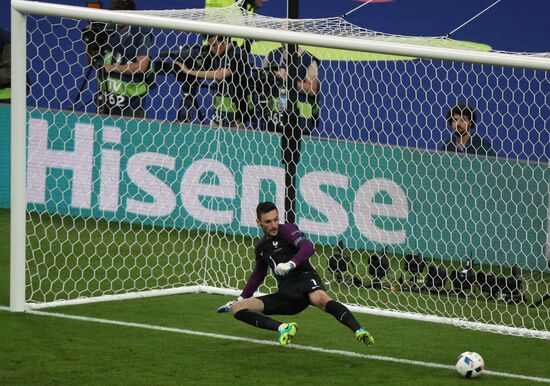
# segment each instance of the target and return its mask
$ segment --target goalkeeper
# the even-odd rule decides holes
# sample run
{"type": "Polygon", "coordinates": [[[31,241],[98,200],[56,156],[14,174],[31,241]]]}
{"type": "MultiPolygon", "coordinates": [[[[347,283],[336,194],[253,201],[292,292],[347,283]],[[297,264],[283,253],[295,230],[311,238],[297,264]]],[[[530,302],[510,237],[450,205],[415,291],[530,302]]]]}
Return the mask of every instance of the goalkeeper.
{"type": "Polygon", "coordinates": [[[358,340],[368,345],[373,344],[374,339],[366,329],[362,328],[354,316],[345,306],[331,298],[324,289],[321,279],[309,261],[314,251],[314,246],[295,225],[290,223],[280,224],[277,207],[272,202],[262,202],[257,207],[257,223],[262,229],[265,235],[256,245],[255,250],[256,265],[238,301],[231,301],[218,308],[218,312],[231,312],[236,319],[260,328],[277,331],[279,343],[285,345],[291,342],[298,329],[297,322],[281,323],[266,315],[294,315],[313,305],[331,314],[340,322],[352,330],[358,340]],[[278,284],[278,291],[272,294],[258,297],[251,297],[267,276],[268,266],[272,269],[278,284]]]}

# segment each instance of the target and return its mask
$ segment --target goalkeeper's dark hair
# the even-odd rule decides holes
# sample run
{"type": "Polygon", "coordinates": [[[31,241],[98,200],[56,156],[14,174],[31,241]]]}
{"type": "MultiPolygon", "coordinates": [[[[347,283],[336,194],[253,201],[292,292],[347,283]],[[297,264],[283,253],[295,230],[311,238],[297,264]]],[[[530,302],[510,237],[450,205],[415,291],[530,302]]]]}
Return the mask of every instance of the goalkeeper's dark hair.
{"type": "Polygon", "coordinates": [[[136,10],[136,6],[134,0],[113,0],[110,5],[109,8],[111,10],[129,10],[131,11],[136,10]]]}
{"type": "Polygon", "coordinates": [[[256,211],[257,215],[257,219],[260,219],[262,214],[268,213],[274,210],[278,210],[276,206],[273,202],[265,201],[267,202],[262,202],[258,204],[256,211]]]}
{"type": "Polygon", "coordinates": [[[447,116],[448,123],[452,123],[454,115],[458,115],[466,117],[470,120],[472,128],[474,127],[477,119],[477,115],[474,108],[466,104],[461,103],[454,106],[448,111],[447,116]]]}

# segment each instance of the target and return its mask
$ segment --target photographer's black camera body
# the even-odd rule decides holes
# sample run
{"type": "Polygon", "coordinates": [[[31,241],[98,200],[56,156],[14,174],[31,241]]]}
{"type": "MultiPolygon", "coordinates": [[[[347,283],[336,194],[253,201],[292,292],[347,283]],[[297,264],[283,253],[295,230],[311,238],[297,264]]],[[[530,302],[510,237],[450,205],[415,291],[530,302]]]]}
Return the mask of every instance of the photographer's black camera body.
{"type": "Polygon", "coordinates": [[[353,274],[356,273],[356,268],[350,256],[344,255],[344,245],[342,241],[338,242],[338,247],[334,254],[328,258],[328,268],[333,273],[334,281],[339,284],[341,283],[354,286],[358,288],[363,287],[363,283],[361,279],[353,274]]]}
{"type": "Polygon", "coordinates": [[[334,273],[335,277],[335,281],[340,282],[342,281],[342,275],[348,271],[348,266],[351,260],[349,256],[344,255],[340,253],[337,253],[329,257],[328,261],[329,269],[334,273]]]}
{"type": "Polygon", "coordinates": [[[192,46],[182,46],[176,51],[161,52],[158,56],[158,59],[153,62],[153,68],[155,72],[163,75],[167,75],[171,74],[175,75],[178,81],[190,83],[198,79],[196,77],[188,75],[182,72],[175,62],[183,63],[189,69],[197,71],[201,70],[204,71],[209,70],[213,68],[213,61],[211,55],[209,55],[209,47],[207,46],[197,44],[192,46]]]}
{"type": "Polygon", "coordinates": [[[267,105],[268,99],[274,95],[276,90],[280,87],[282,83],[282,79],[278,78],[275,74],[272,68],[253,68],[251,75],[251,82],[250,89],[255,91],[257,102],[262,105],[267,105]]]}
{"type": "Polygon", "coordinates": [[[86,47],[86,53],[90,59],[92,66],[97,69],[101,68],[105,63],[105,58],[113,51],[109,44],[109,36],[116,31],[115,27],[106,23],[94,22],[85,27],[82,31],[82,39],[86,47]]]}
{"type": "Polygon", "coordinates": [[[264,130],[275,132],[281,132],[283,127],[282,125],[283,115],[282,106],[280,102],[280,93],[283,88],[284,80],[276,75],[277,66],[272,67],[254,68],[253,67],[248,87],[252,92],[252,99],[254,103],[254,111],[252,112],[256,126],[264,130]]]}
{"type": "Polygon", "coordinates": [[[208,46],[196,44],[191,46],[188,45],[180,46],[178,50],[165,52],[161,52],[156,60],[152,64],[154,73],[166,76],[169,75],[174,75],[181,87],[182,103],[177,114],[179,122],[188,121],[192,121],[195,115],[201,122],[205,119],[206,114],[197,101],[196,97],[199,93],[200,84],[201,79],[183,72],[175,62],[183,63],[188,69],[196,71],[203,71],[212,69],[214,64],[208,46]]]}
{"type": "Polygon", "coordinates": [[[479,272],[476,275],[476,282],[482,292],[486,293],[492,298],[496,300],[503,300],[507,302],[514,302],[518,303],[524,301],[523,290],[523,282],[521,279],[517,270],[513,269],[511,276],[500,275],[490,272],[489,273],[479,272]]]}
{"type": "Polygon", "coordinates": [[[333,273],[334,281],[337,283],[343,283],[350,284],[354,282],[354,278],[349,271],[352,266],[351,258],[343,253],[344,245],[342,241],[338,242],[338,247],[334,254],[328,258],[328,266],[329,270],[333,273]]]}

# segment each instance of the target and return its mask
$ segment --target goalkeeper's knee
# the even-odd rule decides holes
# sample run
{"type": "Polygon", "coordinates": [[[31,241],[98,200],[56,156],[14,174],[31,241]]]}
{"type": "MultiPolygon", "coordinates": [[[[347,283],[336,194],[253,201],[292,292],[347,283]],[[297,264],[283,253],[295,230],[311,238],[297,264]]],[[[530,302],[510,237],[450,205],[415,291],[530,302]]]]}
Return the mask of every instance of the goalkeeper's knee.
{"type": "Polygon", "coordinates": [[[232,304],[230,308],[230,311],[235,318],[236,316],[236,315],[239,311],[248,309],[247,307],[241,304],[238,303],[240,302],[236,302],[232,304]]]}

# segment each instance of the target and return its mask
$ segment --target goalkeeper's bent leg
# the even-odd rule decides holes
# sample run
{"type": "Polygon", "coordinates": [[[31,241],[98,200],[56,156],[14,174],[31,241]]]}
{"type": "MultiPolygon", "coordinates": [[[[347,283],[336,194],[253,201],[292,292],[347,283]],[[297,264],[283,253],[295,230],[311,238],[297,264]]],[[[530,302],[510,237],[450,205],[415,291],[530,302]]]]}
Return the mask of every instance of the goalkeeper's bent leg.
{"type": "Polygon", "coordinates": [[[356,337],[358,341],[365,343],[368,347],[374,343],[374,339],[370,333],[366,329],[362,328],[349,309],[340,303],[331,299],[330,301],[326,303],[325,308],[326,312],[331,314],[341,323],[345,325],[349,328],[354,332],[356,337]]]}
{"type": "Polygon", "coordinates": [[[354,316],[349,309],[337,301],[331,300],[327,302],[325,308],[326,312],[332,314],[338,321],[346,326],[351,329],[354,333],[362,328],[354,316]]]}
{"type": "Polygon", "coordinates": [[[275,320],[259,312],[251,311],[247,309],[242,309],[235,313],[234,316],[236,319],[256,327],[269,330],[277,331],[280,325],[284,323],[275,320]]]}

